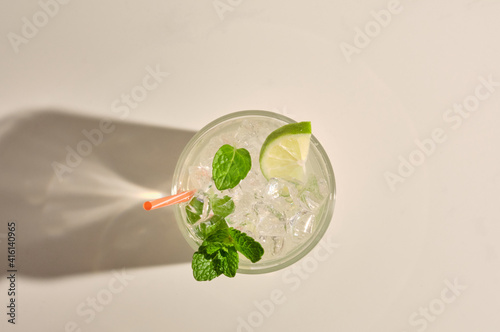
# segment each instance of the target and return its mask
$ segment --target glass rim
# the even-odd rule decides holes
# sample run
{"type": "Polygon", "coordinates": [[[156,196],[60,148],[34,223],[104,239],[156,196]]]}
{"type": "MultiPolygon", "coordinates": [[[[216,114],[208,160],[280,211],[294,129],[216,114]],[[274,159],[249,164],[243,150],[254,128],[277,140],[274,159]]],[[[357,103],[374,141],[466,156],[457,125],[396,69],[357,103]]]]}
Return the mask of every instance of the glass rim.
{"type": "MultiPolygon", "coordinates": [[[[327,176],[327,181],[330,192],[329,196],[324,204],[326,209],[319,225],[320,228],[314,231],[310,239],[306,240],[305,244],[299,245],[291,250],[283,256],[266,262],[251,263],[251,266],[256,266],[256,268],[245,268],[239,267],[237,272],[244,274],[262,274],[277,271],[294,264],[308,254],[319,242],[323,237],[327,230],[332,220],[334,207],[336,199],[336,183],[333,168],[326,152],[314,135],[311,135],[311,142],[320,155],[322,165],[325,169],[327,176]]],[[[201,137],[210,130],[220,124],[229,120],[250,116],[273,118],[289,123],[296,123],[297,121],[281,114],[269,111],[259,110],[245,110],[230,113],[222,116],[210,122],[198,131],[189,141],[184,148],[177,162],[173,177],[171,190],[172,194],[176,194],[180,176],[185,161],[193,148],[198,142],[201,137]]],[[[180,208],[177,204],[174,208],[175,218],[183,236],[190,246],[196,251],[199,245],[191,237],[185,225],[185,220],[180,212],[180,208]]]]}

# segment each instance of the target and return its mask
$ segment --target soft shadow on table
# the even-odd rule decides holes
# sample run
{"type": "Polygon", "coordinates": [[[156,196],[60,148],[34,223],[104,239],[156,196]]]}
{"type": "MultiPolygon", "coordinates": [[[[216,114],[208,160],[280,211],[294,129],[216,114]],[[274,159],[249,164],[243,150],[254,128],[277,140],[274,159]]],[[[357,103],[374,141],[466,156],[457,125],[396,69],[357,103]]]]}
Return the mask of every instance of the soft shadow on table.
{"type": "MultiPolygon", "coordinates": [[[[7,253],[7,222],[16,222],[16,266],[23,275],[35,277],[55,277],[115,269],[182,263],[189,262],[193,252],[182,237],[175,221],[172,208],[165,208],[147,212],[142,209],[142,202],[170,193],[171,182],[176,162],[182,150],[194,133],[186,131],[114,121],[111,127],[101,123],[102,119],[86,117],[55,111],[25,112],[0,120],[0,247],[3,253],[7,253]],[[75,151],[82,157],[80,163],[78,157],[71,151],[75,151]],[[98,132],[102,132],[102,143],[98,132]]],[[[8,269],[2,267],[2,274],[8,269]]]]}

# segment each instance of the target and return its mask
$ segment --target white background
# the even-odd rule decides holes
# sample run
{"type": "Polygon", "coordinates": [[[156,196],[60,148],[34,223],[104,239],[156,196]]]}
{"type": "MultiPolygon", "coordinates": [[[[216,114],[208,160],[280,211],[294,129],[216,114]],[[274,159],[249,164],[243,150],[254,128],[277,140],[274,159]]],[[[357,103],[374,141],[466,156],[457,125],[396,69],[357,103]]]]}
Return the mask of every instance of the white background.
{"type": "Polygon", "coordinates": [[[5,1],[0,2],[0,304],[1,331],[340,331],[345,332],[500,331],[500,283],[499,238],[500,46],[500,2],[493,0],[307,1],[248,1],[244,0],[162,1],[5,1]],[[211,120],[230,112],[247,109],[267,109],[313,123],[313,132],[328,152],[335,172],[338,189],[334,217],[321,246],[291,268],[265,275],[241,275],[200,284],[192,279],[189,259],[192,253],[178,233],[170,211],[143,212],[140,205],[147,197],[168,192],[173,164],[190,136],[211,120]],[[113,118],[113,132],[104,133],[91,152],[58,179],[52,163],[64,164],[69,147],[75,149],[86,139],[82,131],[100,130],[99,121],[113,118]],[[16,325],[8,324],[7,222],[16,222],[16,325]],[[123,106],[122,95],[135,92],[138,99],[134,107],[123,106]],[[157,82],[148,79],[150,91],[140,89],[149,71],[160,72],[157,82]]]}

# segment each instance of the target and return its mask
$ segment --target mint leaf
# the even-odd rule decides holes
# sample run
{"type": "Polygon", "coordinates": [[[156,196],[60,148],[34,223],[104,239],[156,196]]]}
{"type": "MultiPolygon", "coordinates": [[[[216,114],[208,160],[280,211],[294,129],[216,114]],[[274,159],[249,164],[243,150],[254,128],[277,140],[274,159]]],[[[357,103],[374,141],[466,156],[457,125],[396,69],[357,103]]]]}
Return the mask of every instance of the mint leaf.
{"type": "Polygon", "coordinates": [[[228,231],[233,240],[234,245],[237,251],[241,253],[253,263],[259,261],[262,257],[264,250],[260,243],[256,241],[251,237],[247,235],[247,234],[233,228],[229,228],[228,231]]]}
{"type": "Polygon", "coordinates": [[[236,273],[239,263],[239,257],[237,252],[233,245],[227,248],[227,251],[221,250],[217,252],[217,255],[214,260],[214,266],[217,273],[226,275],[228,277],[235,277],[236,273]]]}
{"type": "Polygon", "coordinates": [[[229,227],[228,229],[227,224],[224,219],[224,222],[220,222],[210,235],[206,238],[202,244],[202,246],[206,243],[219,243],[228,245],[231,244],[231,240],[229,232],[229,227]]]}
{"type": "Polygon", "coordinates": [[[199,247],[198,252],[199,252],[205,255],[205,257],[209,259],[214,258],[214,254],[215,254],[220,251],[228,251],[228,247],[232,246],[223,242],[212,242],[204,241],[202,245],[199,247]]]}
{"type": "Polygon", "coordinates": [[[186,207],[186,211],[187,219],[190,224],[193,224],[199,220],[200,220],[203,208],[204,203],[201,201],[199,201],[195,196],[186,207]]]}
{"type": "Polygon", "coordinates": [[[217,196],[213,196],[210,201],[212,209],[212,210],[216,216],[217,215],[221,217],[225,217],[229,215],[233,212],[234,212],[235,207],[234,203],[231,198],[232,197],[226,196],[222,197],[224,198],[218,198],[217,196]]]}
{"type": "Polygon", "coordinates": [[[208,259],[214,259],[217,255],[218,252],[227,252],[229,247],[234,247],[232,240],[229,234],[229,229],[225,220],[221,220],[218,224],[215,225],[211,233],[203,242],[198,249],[198,252],[204,255],[208,259]]]}
{"type": "Polygon", "coordinates": [[[251,168],[251,158],[249,153],[245,148],[236,149],[232,146],[227,144],[220,147],[214,157],[212,165],[212,175],[216,188],[219,190],[231,189],[238,185],[240,181],[246,177],[251,168]]]}
{"type": "Polygon", "coordinates": [[[218,274],[215,268],[213,261],[204,257],[206,256],[196,251],[193,255],[192,265],[193,273],[194,278],[198,281],[208,281],[213,279],[220,275],[220,273],[218,274]]]}

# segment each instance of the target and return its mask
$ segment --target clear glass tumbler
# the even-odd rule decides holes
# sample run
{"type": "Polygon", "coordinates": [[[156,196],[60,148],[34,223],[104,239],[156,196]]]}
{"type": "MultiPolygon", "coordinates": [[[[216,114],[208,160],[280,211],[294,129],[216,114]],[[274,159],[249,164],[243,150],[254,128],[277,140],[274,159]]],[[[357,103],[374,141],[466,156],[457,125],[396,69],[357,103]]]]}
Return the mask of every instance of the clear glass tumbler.
{"type": "MultiPolygon", "coordinates": [[[[251,274],[256,274],[272,272],[288,266],[298,261],[313,249],[320,240],[326,231],[332,218],[335,199],[335,182],[334,173],[329,159],[325,151],[316,138],[312,134],[308,161],[313,167],[307,170],[316,174],[318,178],[325,179],[328,193],[326,199],[316,213],[314,226],[311,236],[295,246],[282,256],[270,257],[265,255],[259,262],[252,263],[241,256],[238,273],[251,274]]],[[[200,130],[188,143],[181,154],[174,173],[172,185],[172,194],[196,188],[188,188],[189,172],[189,167],[198,164],[200,156],[209,141],[216,136],[221,135],[238,127],[245,119],[275,122],[276,127],[297,122],[282,115],[266,111],[240,111],[223,116],[210,123],[200,130]]],[[[202,242],[191,229],[182,210],[182,205],[174,206],[176,221],[184,237],[191,247],[196,251],[202,242]]]]}

